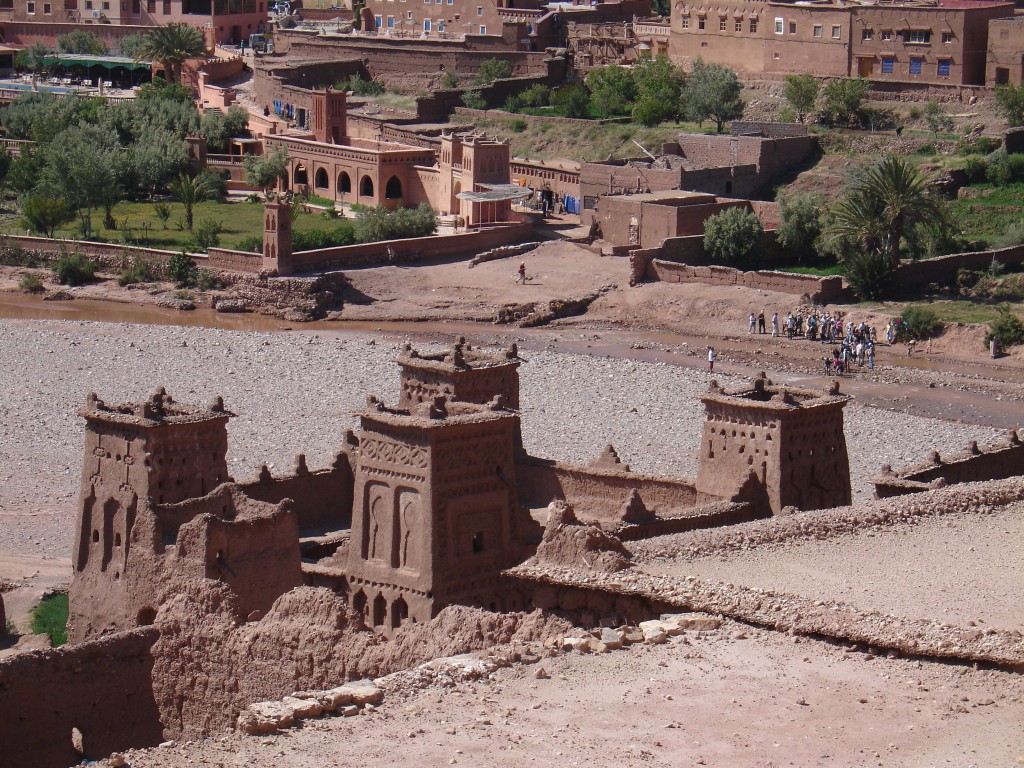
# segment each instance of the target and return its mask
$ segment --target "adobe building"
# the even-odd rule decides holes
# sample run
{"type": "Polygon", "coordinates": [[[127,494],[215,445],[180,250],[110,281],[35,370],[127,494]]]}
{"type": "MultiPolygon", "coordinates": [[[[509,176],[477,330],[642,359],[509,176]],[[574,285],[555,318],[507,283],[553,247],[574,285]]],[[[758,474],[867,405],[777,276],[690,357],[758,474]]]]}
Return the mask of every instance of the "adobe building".
{"type": "Polygon", "coordinates": [[[373,399],[361,415],[352,534],[345,568],[352,607],[365,615],[367,626],[395,629],[406,621],[427,622],[446,606],[458,603],[498,610],[515,610],[524,604],[503,587],[500,572],[519,563],[527,556],[525,537],[532,520],[517,504],[514,445],[519,432],[518,413],[505,408],[500,397],[485,405],[463,403],[440,396],[409,409],[390,409],[373,399]]]}
{"type": "Polygon", "coordinates": [[[510,152],[508,143],[473,134],[443,134],[437,149],[404,144],[399,142],[346,136],[347,114],[345,92],[329,89],[312,92],[312,110],[300,118],[311,124],[309,129],[264,137],[264,152],[272,152],[282,147],[288,154],[288,171],[284,189],[311,193],[343,203],[389,208],[412,207],[425,203],[440,214],[454,216],[468,226],[512,221],[511,201],[521,196],[521,190],[510,185],[510,152]]]}
{"type": "Polygon", "coordinates": [[[717,497],[746,500],[754,504],[760,514],[780,514],[788,507],[805,510],[845,506],[851,503],[850,471],[843,424],[843,411],[850,397],[839,394],[837,382],[829,393],[773,385],[762,376],[749,387],[725,391],[713,382],[709,392],[701,398],[706,410],[696,487],[699,492],[717,497]]]}
{"type": "Polygon", "coordinates": [[[243,611],[266,610],[277,596],[301,583],[297,520],[286,502],[272,504],[245,499],[229,481],[226,463],[228,415],[219,399],[209,409],[179,405],[161,389],[145,402],[110,407],[91,393],[79,413],[86,421],[85,455],[74,549],[68,634],[71,643],[152,623],[159,607],[179,580],[212,579],[227,582],[237,594],[243,611]]]}
{"type": "Polygon", "coordinates": [[[202,591],[215,581],[226,587],[239,620],[262,616],[278,597],[303,584],[330,587],[364,618],[366,625],[388,635],[405,623],[428,621],[447,605],[464,604],[495,610],[529,609],[529,592],[502,574],[532,556],[540,540],[544,511],[553,500],[571,504],[580,520],[627,539],[736,523],[792,508],[811,509],[850,503],[850,486],[842,419],[846,396],[772,386],[762,378],[746,389],[722,393],[715,385],[704,399],[707,415],[697,481],[634,473],[609,446],[589,467],[527,456],[521,438],[517,349],[484,353],[459,340],[449,351],[423,355],[406,346],[397,361],[402,368],[399,407],[387,408],[373,396],[360,414],[358,435],[348,431],[333,465],[312,473],[298,455],[294,474],[274,478],[265,466],[257,479],[240,485],[226,475],[227,413],[219,399],[209,409],[179,405],[162,390],[140,403],[110,407],[91,394],[80,413],[86,420],[85,458],[73,560],[69,637],[75,643],[153,623],[161,607],[176,594],[202,591]]]}
{"type": "Polygon", "coordinates": [[[810,72],[823,77],[863,77],[878,81],[959,85],[984,85],[986,81],[986,53],[989,43],[989,24],[993,19],[1013,17],[1014,4],[981,0],[917,0],[889,3],[801,2],[761,2],[757,0],[724,0],[712,4],[701,1],[676,0],[672,3],[670,57],[688,67],[698,58],[726,65],[746,75],[761,77],[810,72]]]}
{"type": "Polygon", "coordinates": [[[27,24],[15,24],[16,37],[27,35],[46,39],[67,32],[67,28],[55,31],[42,25],[78,25],[104,39],[116,39],[131,34],[142,33],[148,28],[173,22],[186,24],[208,31],[215,42],[237,44],[254,33],[266,31],[269,11],[267,0],[240,0],[228,3],[211,0],[54,0],[7,0],[0,7],[0,22],[23,22],[27,24]],[[41,29],[33,30],[28,23],[40,25],[41,29]]]}
{"type": "Polygon", "coordinates": [[[519,410],[518,348],[514,343],[503,353],[491,353],[475,349],[461,337],[449,350],[435,353],[420,353],[407,343],[396,361],[401,367],[399,408],[411,408],[422,403],[429,403],[439,396],[466,403],[486,404],[499,395],[507,408],[519,410]]]}
{"type": "MultiPolygon", "coordinates": [[[[763,210],[777,208],[775,204],[717,197],[709,194],[673,190],[629,195],[608,195],[600,197],[594,218],[600,229],[601,239],[615,247],[657,248],[668,238],[704,235],[706,219],[736,206],[760,215],[763,210]]],[[[774,221],[766,217],[761,223],[767,230],[774,221]]]]}
{"type": "MultiPolygon", "coordinates": [[[[580,168],[581,220],[586,224],[594,220],[602,197],[660,193],[680,190],[725,198],[753,199],[782,173],[807,160],[817,151],[817,140],[808,134],[806,126],[794,124],[769,124],[738,121],[732,124],[730,135],[679,134],[676,141],[663,143],[658,155],[582,162],[580,168]]],[[[708,203],[706,199],[694,196],[688,204],[685,194],[647,198],[646,203],[665,206],[708,203]]]]}

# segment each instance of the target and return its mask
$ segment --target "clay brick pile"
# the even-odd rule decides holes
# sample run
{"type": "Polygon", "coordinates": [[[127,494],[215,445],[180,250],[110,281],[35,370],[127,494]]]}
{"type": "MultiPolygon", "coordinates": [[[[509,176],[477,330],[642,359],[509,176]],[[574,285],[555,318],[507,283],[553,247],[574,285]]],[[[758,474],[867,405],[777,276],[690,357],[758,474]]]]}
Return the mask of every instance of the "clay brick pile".
{"type": "Polygon", "coordinates": [[[249,735],[263,735],[294,726],[299,721],[331,714],[347,717],[370,711],[383,701],[383,692],[370,680],[360,680],[327,690],[315,691],[299,691],[278,701],[262,701],[251,704],[239,715],[236,725],[237,729],[249,735]]]}

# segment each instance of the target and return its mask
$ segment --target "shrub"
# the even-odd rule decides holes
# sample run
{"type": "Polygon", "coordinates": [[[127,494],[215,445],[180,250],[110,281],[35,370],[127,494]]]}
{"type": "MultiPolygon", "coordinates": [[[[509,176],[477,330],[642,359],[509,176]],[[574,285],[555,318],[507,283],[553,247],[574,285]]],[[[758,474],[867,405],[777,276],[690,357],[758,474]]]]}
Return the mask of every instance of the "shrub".
{"type": "Polygon", "coordinates": [[[763,237],[763,228],[757,216],[751,211],[738,206],[729,208],[708,218],[705,223],[704,248],[709,257],[716,263],[737,267],[745,267],[760,253],[763,237]]]}
{"type": "Polygon", "coordinates": [[[788,250],[795,256],[798,263],[808,263],[816,257],[814,249],[815,243],[822,231],[821,204],[817,198],[811,195],[804,194],[785,197],[780,200],[780,223],[776,232],[776,239],[779,244],[788,250]]]}
{"type": "Polygon", "coordinates": [[[359,212],[355,224],[355,234],[357,241],[366,243],[386,240],[421,237],[433,234],[436,229],[438,221],[435,213],[427,203],[414,208],[400,208],[390,212],[382,207],[372,208],[359,212]]]}
{"type": "Polygon", "coordinates": [[[551,94],[551,90],[548,86],[539,83],[531,86],[520,93],[519,96],[521,102],[524,107],[535,108],[546,107],[550,102],[551,94]]]}
{"type": "MultiPolygon", "coordinates": [[[[236,246],[236,250],[254,253],[262,253],[263,247],[263,240],[261,236],[250,236],[242,239],[236,246]]],[[[293,248],[294,246],[294,231],[293,233],[293,248]]]]}
{"type": "MultiPolygon", "coordinates": [[[[294,251],[314,250],[356,244],[355,227],[352,222],[344,222],[337,227],[332,229],[316,229],[299,232],[293,230],[292,237],[292,247],[294,251]]],[[[255,250],[262,251],[262,241],[255,250]]]]}
{"type": "Polygon", "coordinates": [[[470,90],[463,93],[462,100],[464,106],[470,109],[486,109],[488,105],[479,90],[470,90]]]}
{"type": "Polygon", "coordinates": [[[41,602],[34,608],[31,614],[32,622],[32,632],[38,634],[45,634],[49,636],[53,647],[59,647],[67,642],[66,628],[69,614],[68,596],[64,594],[55,594],[43,598],[41,602]]]}
{"type": "MultiPolygon", "coordinates": [[[[1005,248],[1024,244],[1024,221],[1017,221],[1010,224],[995,241],[995,246],[999,248],[1005,248]]],[[[993,260],[993,264],[999,263],[993,260]]],[[[994,277],[998,275],[990,275],[994,277]]]]}
{"type": "Polygon", "coordinates": [[[447,70],[440,77],[438,85],[439,89],[449,90],[458,88],[459,84],[459,76],[453,71],[447,70]]]}
{"type": "Polygon", "coordinates": [[[29,293],[36,293],[41,292],[45,289],[43,283],[39,276],[30,272],[24,272],[19,281],[19,288],[23,291],[29,293]]]}
{"type": "Polygon", "coordinates": [[[986,163],[983,157],[971,156],[964,162],[963,170],[967,178],[968,183],[978,183],[984,180],[986,176],[986,163]]]}
{"type": "Polygon", "coordinates": [[[488,85],[496,80],[509,78],[512,74],[512,68],[509,62],[501,59],[494,58],[483,61],[480,65],[472,81],[474,85],[488,85]]]}
{"type": "Polygon", "coordinates": [[[589,93],[584,85],[573,84],[561,88],[554,93],[552,100],[561,115],[570,118],[587,118],[590,98],[589,93]]]}
{"type": "Polygon", "coordinates": [[[859,127],[863,122],[862,108],[869,89],[869,82],[862,78],[837,78],[826,83],[823,89],[823,103],[821,111],[822,120],[825,124],[849,127],[859,127]]]}
{"type": "Polygon", "coordinates": [[[900,316],[901,324],[907,337],[920,340],[927,339],[940,334],[943,328],[943,324],[938,318],[935,312],[927,307],[914,305],[906,307],[900,316]]]}
{"type": "Polygon", "coordinates": [[[97,267],[96,263],[82,254],[63,252],[59,257],[53,269],[60,283],[71,286],[78,286],[93,281],[97,267]]]}
{"type": "Polygon", "coordinates": [[[205,251],[212,247],[217,247],[220,243],[220,235],[223,231],[223,225],[222,221],[207,218],[203,218],[198,221],[193,231],[193,241],[199,250],[205,251]]]}
{"type": "Polygon", "coordinates": [[[889,286],[895,269],[888,255],[876,250],[859,250],[847,255],[843,262],[846,278],[857,297],[863,300],[876,300],[884,297],[889,286]]]}
{"type": "Polygon", "coordinates": [[[138,259],[130,268],[122,269],[117,281],[120,286],[124,286],[142,282],[150,282],[155,279],[151,265],[146,260],[138,259]]]}
{"type": "Polygon", "coordinates": [[[187,287],[195,284],[198,271],[196,266],[192,259],[184,251],[174,254],[169,258],[166,267],[167,276],[180,287],[187,287]]]}
{"type": "Polygon", "coordinates": [[[515,95],[509,95],[507,98],[503,107],[504,111],[512,113],[518,112],[523,107],[520,98],[515,95]]]}
{"type": "Polygon", "coordinates": [[[1024,322],[1012,312],[1009,306],[1002,306],[999,315],[989,326],[989,330],[985,340],[988,345],[994,339],[996,343],[997,349],[1004,350],[1012,346],[1024,344],[1024,322]]]}
{"type": "Polygon", "coordinates": [[[672,116],[673,106],[652,98],[643,98],[632,110],[632,120],[646,127],[653,127],[658,125],[667,119],[672,116]]]}
{"type": "Polygon", "coordinates": [[[522,133],[526,131],[528,127],[527,121],[522,119],[517,119],[511,122],[510,128],[513,132],[518,133],[522,133]]]}
{"type": "Polygon", "coordinates": [[[338,84],[340,88],[346,88],[351,91],[353,95],[364,96],[382,95],[387,91],[384,82],[375,79],[365,80],[354,74],[348,81],[344,81],[338,84]]]}
{"type": "Polygon", "coordinates": [[[196,277],[196,287],[203,291],[218,290],[224,287],[224,283],[216,275],[206,268],[200,268],[196,277]]]}

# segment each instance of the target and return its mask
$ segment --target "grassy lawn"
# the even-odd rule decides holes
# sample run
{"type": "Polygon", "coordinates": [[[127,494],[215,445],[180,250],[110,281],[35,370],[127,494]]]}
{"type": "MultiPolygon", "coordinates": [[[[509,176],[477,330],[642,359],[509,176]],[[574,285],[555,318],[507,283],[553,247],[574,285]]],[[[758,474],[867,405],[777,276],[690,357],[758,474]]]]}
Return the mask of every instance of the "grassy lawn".
{"type": "MultiPolygon", "coordinates": [[[[102,229],[103,211],[93,213],[93,227],[100,227],[98,234],[101,239],[110,242],[122,242],[124,233],[123,226],[126,220],[133,245],[146,246],[146,233],[142,224],[149,222],[148,247],[160,249],[177,250],[186,247],[192,239],[192,234],[184,226],[184,208],[178,203],[170,203],[172,211],[165,230],[155,213],[152,202],[121,202],[114,208],[113,216],[118,226],[117,230],[102,229]]],[[[234,202],[221,203],[209,201],[195,205],[194,218],[196,225],[203,219],[219,220],[224,227],[220,237],[220,247],[232,248],[245,238],[263,235],[263,207],[262,203],[234,202]]],[[[338,225],[338,220],[328,220],[316,214],[298,214],[293,223],[293,230],[299,232],[321,229],[335,229],[338,225]]],[[[56,233],[59,238],[79,238],[78,219],[56,233]]],[[[15,223],[4,227],[5,233],[24,234],[24,228],[15,223]]]]}
{"type": "Polygon", "coordinates": [[[68,596],[64,594],[56,594],[43,599],[32,612],[32,633],[49,635],[53,647],[61,646],[67,642],[66,626],[69,614],[68,596]]]}
{"type": "Polygon", "coordinates": [[[982,196],[951,201],[950,206],[966,238],[980,240],[993,245],[1006,231],[1010,225],[1024,220],[1024,183],[1015,183],[997,188],[989,184],[973,185],[969,189],[979,190],[982,196]]]}
{"type": "Polygon", "coordinates": [[[844,275],[844,270],[841,264],[828,265],[830,266],[816,267],[794,266],[771,267],[770,269],[776,271],[818,276],[840,276],[844,275]]]}

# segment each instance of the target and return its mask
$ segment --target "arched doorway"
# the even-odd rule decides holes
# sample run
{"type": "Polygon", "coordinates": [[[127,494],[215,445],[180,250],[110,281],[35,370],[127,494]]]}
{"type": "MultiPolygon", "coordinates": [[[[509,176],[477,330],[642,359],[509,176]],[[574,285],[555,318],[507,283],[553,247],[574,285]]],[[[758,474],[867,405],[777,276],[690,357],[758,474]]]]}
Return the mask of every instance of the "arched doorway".
{"type": "Polygon", "coordinates": [[[378,594],[378,595],[373,602],[373,612],[372,623],[374,627],[383,626],[387,616],[387,602],[383,594],[378,594]]]}
{"type": "Polygon", "coordinates": [[[391,628],[399,628],[408,618],[408,607],[406,602],[400,597],[392,603],[391,624],[391,628]]]}
{"type": "Polygon", "coordinates": [[[385,199],[393,200],[402,198],[402,185],[400,180],[397,176],[393,176],[386,182],[385,195],[385,199]]]}
{"type": "Polygon", "coordinates": [[[314,186],[318,189],[328,189],[329,185],[329,181],[327,172],[323,167],[316,170],[314,177],[314,186]]]}
{"type": "Polygon", "coordinates": [[[374,187],[372,179],[368,176],[363,176],[360,183],[360,196],[365,197],[374,197],[374,187]]]}
{"type": "Polygon", "coordinates": [[[293,177],[293,182],[295,186],[308,185],[308,174],[304,165],[299,164],[295,166],[293,177]]]}
{"type": "Polygon", "coordinates": [[[338,181],[338,191],[342,194],[349,194],[352,190],[352,184],[351,179],[348,173],[343,171],[339,174],[338,181]]]}
{"type": "Polygon", "coordinates": [[[367,615],[367,597],[361,588],[353,597],[352,602],[352,607],[354,611],[362,616],[365,622],[367,615]]]}

